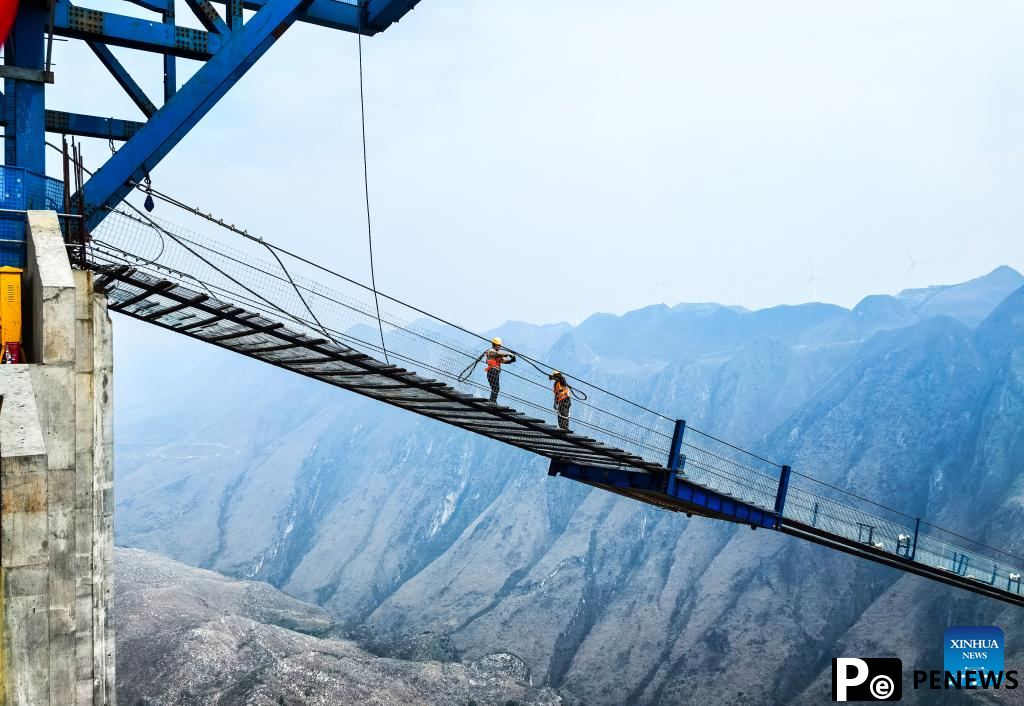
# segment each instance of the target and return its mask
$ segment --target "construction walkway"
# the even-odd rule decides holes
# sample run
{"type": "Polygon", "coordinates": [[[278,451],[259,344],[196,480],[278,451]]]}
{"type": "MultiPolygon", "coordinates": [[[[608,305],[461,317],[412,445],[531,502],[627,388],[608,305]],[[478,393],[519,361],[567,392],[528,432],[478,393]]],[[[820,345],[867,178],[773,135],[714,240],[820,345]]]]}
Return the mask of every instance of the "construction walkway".
{"type": "Polygon", "coordinates": [[[379,318],[374,293],[360,284],[250,236],[251,246],[271,253],[268,261],[142,214],[119,211],[108,216],[88,247],[74,253],[79,265],[95,271],[97,288],[107,292],[110,310],[551,459],[549,472],[664,508],[781,532],[1023,607],[1021,576],[1024,559],[847,492],[742,449],[583,380],[569,377],[572,385],[587,396],[572,407],[572,432],[559,429],[545,366],[529,357],[502,372],[502,404],[489,402],[482,373],[472,374],[472,362],[487,345],[485,339],[387,296],[379,318]],[[335,289],[303,275],[308,272],[330,275],[335,289]]]}

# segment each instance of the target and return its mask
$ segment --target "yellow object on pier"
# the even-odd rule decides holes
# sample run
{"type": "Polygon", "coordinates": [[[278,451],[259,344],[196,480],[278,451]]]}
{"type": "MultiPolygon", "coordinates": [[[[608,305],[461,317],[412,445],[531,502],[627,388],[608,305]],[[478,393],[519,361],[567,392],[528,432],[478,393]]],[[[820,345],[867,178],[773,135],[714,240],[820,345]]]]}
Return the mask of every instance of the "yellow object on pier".
{"type": "Polygon", "coordinates": [[[0,354],[7,349],[7,343],[22,344],[22,310],[21,279],[23,270],[18,268],[6,266],[0,268],[0,354]]]}

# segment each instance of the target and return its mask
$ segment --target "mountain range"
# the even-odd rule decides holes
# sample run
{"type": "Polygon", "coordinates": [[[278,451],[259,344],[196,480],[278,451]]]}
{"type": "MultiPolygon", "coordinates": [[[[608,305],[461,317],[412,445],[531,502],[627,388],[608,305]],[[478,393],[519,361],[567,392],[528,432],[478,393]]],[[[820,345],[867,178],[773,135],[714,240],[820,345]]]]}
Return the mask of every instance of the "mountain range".
{"type": "Polygon", "coordinates": [[[510,700],[523,706],[558,706],[562,701],[552,690],[529,686],[530,675],[523,662],[510,654],[491,654],[467,664],[426,659],[415,661],[379,657],[349,641],[333,637],[333,622],[325,610],[300,602],[261,582],[237,581],[136,549],[116,549],[115,626],[118,637],[118,694],[120,702],[135,706],[203,706],[238,703],[254,706],[365,704],[400,706],[412,703],[453,704],[507,704],[510,700]]]}
{"type": "MultiPolygon", "coordinates": [[[[943,631],[951,625],[1000,624],[1010,638],[1007,665],[1024,654],[1012,637],[1024,628],[1019,609],[768,532],[672,514],[547,475],[543,459],[268,367],[118,318],[116,398],[116,542],[242,580],[259,580],[325,611],[340,634],[379,654],[466,664],[498,652],[521,659],[533,680],[569,703],[818,703],[829,699],[831,658],[842,656],[898,656],[906,669],[941,669],[943,631]],[[409,644],[431,645],[426,654],[409,651],[409,644]]],[[[790,463],[795,469],[1020,555],[1024,514],[1024,276],[1003,267],[967,283],[867,297],[852,309],[818,303],[750,310],[713,304],[656,305],[618,316],[597,313],[575,327],[512,322],[494,331],[565,369],[728,439],[790,463]]],[[[916,703],[960,703],[963,693],[904,691],[904,699],[916,703]]],[[[131,664],[120,677],[135,683],[131,664]]]]}

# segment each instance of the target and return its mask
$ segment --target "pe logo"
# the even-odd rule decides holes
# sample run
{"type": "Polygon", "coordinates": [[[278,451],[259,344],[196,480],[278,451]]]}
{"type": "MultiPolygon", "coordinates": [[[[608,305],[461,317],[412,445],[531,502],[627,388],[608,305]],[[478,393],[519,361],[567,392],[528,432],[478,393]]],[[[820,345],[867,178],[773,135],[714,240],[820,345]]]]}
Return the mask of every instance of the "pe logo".
{"type": "Polygon", "coordinates": [[[944,636],[944,671],[955,677],[959,671],[964,686],[977,686],[985,681],[989,671],[994,676],[1004,671],[1004,633],[1001,628],[993,626],[956,626],[946,630],[944,636]]]}
{"type": "Polygon", "coordinates": [[[847,701],[900,701],[902,694],[902,661],[897,658],[833,658],[832,663],[832,700],[840,702],[847,701]]]}

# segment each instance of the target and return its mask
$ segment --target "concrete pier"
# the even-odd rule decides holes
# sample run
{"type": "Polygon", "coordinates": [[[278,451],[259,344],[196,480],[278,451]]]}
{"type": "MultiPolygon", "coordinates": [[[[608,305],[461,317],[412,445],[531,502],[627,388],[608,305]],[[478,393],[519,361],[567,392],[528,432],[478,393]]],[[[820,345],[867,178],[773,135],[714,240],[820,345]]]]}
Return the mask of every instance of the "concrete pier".
{"type": "Polygon", "coordinates": [[[114,676],[114,640],[111,617],[113,536],[112,361],[111,325],[104,297],[93,292],[91,273],[71,269],[55,212],[30,211],[27,218],[28,262],[23,283],[25,314],[24,348],[28,365],[0,365],[0,657],[0,706],[96,706],[116,703],[114,676]]]}

